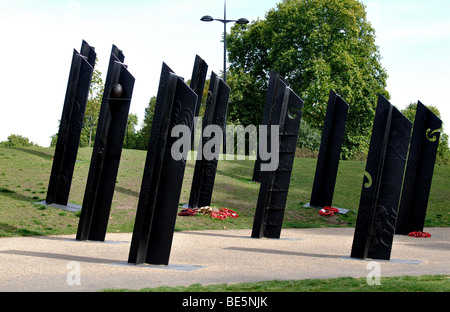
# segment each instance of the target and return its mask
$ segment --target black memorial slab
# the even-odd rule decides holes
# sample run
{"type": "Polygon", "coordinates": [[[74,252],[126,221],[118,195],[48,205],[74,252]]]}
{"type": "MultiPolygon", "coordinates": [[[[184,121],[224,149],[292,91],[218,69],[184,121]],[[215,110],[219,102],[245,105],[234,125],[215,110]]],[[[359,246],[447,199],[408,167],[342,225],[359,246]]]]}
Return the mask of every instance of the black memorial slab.
{"type": "Polygon", "coordinates": [[[344,136],[346,120],[348,113],[348,104],[338,95],[332,90],[330,90],[329,98],[319,152],[316,168],[314,180],[309,207],[322,208],[328,206],[332,206],[332,202],[335,186],[340,157],[341,148],[344,136]]]}
{"type": "Polygon", "coordinates": [[[218,161],[223,134],[225,130],[226,116],[230,89],[222,79],[221,79],[213,72],[211,76],[206,105],[205,114],[203,118],[202,129],[202,133],[205,133],[205,128],[211,125],[215,125],[220,127],[221,133],[217,133],[210,137],[203,135],[200,140],[199,149],[199,153],[202,157],[196,160],[190,194],[189,207],[193,208],[207,206],[211,205],[211,200],[218,161]],[[206,145],[210,145],[213,150],[212,155],[206,156],[203,149],[206,145]]]}
{"type": "MultiPolygon", "coordinates": [[[[282,100],[285,92],[286,84],[281,76],[276,73],[275,71],[271,71],[270,73],[268,89],[266,99],[265,107],[261,124],[263,126],[269,126],[273,124],[277,125],[279,122],[281,105],[278,104],[282,102],[282,100]]],[[[254,168],[253,174],[252,181],[256,182],[260,182],[261,167],[261,163],[264,163],[260,156],[260,153],[257,153],[254,168]]]]}
{"type": "Polygon", "coordinates": [[[402,187],[411,130],[411,122],[383,97],[379,95],[373,127],[364,178],[351,253],[351,257],[358,258],[369,258],[385,260],[389,260],[391,252],[400,195],[402,187]]]}
{"type": "Polygon", "coordinates": [[[113,44],[101,107],[95,140],[80,218],[76,240],[90,240],[103,241],[105,237],[121,155],[132,94],[135,80],[123,63],[124,57],[121,51],[113,44]]]}
{"type": "Polygon", "coordinates": [[[174,142],[179,138],[171,136],[172,130],[176,125],[183,125],[192,131],[195,110],[197,102],[197,94],[185,84],[181,78],[174,74],[167,65],[163,64],[154,115],[150,139],[147,154],[133,233],[129,255],[128,262],[138,264],[146,263],[163,265],[167,265],[169,261],[173,235],[186,162],[187,151],[183,151],[185,155],[176,160],[172,155],[174,142]]]}
{"type": "Polygon", "coordinates": [[[435,162],[442,124],[441,120],[419,101],[417,107],[407,164],[396,226],[396,234],[401,234],[406,235],[414,231],[423,231],[435,162]]]}
{"type": "Polygon", "coordinates": [[[194,66],[190,83],[190,87],[198,96],[196,108],[194,113],[194,117],[197,117],[199,115],[199,111],[201,104],[202,97],[205,84],[208,67],[207,63],[203,60],[200,56],[196,55],[194,63],[194,66]]]}
{"type": "Polygon", "coordinates": [[[89,94],[89,89],[96,58],[96,54],[93,47],[89,46],[84,40],[79,54],[75,49],[73,53],[72,61],[63,109],[53,161],[46,199],[46,204],[55,204],[63,206],[67,206],[78,149],[82,127],[85,110],[89,94]]]}
{"type": "Polygon", "coordinates": [[[260,188],[251,237],[256,238],[264,237],[271,238],[279,238],[281,231],[290,181],[298,134],[301,118],[301,111],[303,107],[303,102],[289,87],[285,87],[283,93],[278,96],[281,90],[277,93],[272,118],[278,122],[272,123],[270,127],[279,125],[279,147],[271,146],[279,151],[279,161],[277,169],[273,171],[261,171],[260,176],[260,188]]]}
{"type": "MultiPolygon", "coordinates": [[[[190,88],[198,95],[196,108],[194,113],[194,117],[198,117],[202,99],[206,78],[208,67],[207,63],[200,57],[196,55],[190,84],[190,88]]],[[[194,123],[193,130],[191,136],[191,147],[193,150],[194,146],[195,134],[195,129],[196,125],[194,123]]]]}

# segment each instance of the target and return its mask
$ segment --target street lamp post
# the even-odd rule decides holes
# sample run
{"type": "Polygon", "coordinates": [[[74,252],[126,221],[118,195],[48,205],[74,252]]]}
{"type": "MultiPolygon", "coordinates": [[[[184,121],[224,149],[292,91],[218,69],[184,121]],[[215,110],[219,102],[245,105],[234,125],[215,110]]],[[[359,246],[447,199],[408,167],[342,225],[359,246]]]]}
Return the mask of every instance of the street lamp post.
{"type": "Polygon", "coordinates": [[[245,18],[241,18],[237,20],[227,20],[226,17],[226,0],[224,0],[224,18],[222,19],[214,19],[212,16],[206,15],[201,18],[201,21],[207,22],[216,21],[222,22],[224,25],[224,62],[223,67],[224,65],[223,72],[223,77],[225,83],[226,81],[226,60],[227,42],[227,38],[226,40],[227,35],[226,24],[230,22],[235,22],[238,24],[247,24],[250,22],[245,18]]]}

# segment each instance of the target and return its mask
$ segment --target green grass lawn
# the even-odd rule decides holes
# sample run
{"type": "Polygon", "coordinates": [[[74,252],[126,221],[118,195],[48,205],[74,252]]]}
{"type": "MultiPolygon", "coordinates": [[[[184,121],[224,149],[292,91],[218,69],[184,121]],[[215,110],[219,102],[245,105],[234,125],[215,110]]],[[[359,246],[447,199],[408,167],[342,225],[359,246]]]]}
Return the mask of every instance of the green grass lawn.
{"type": "MultiPolygon", "coordinates": [[[[31,235],[70,234],[76,233],[80,215],[34,203],[45,199],[52,163],[54,149],[37,147],[27,148],[10,148],[0,147],[0,236],[31,235]]],[[[365,163],[360,161],[341,161],[337,178],[333,206],[350,209],[349,214],[323,217],[318,214],[317,210],[303,207],[309,201],[315,172],[316,159],[304,159],[296,158],[294,162],[283,227],[313,227],[336,226],[351,227],[355,225],[365,163]]],[[[236,219],[218,220],[205,216],[177,217],[176,230],[231,229],[251,228],[260,185],[251,181],[254,161],[250,160],[239,161],[219,160],[212,201],[212,206],[229,208],[237,212],[240,217],[236,219]]],[[[146,151],[128,150],[124,149],[122,154],[107,232],[132,232],[146,155],[146,151]]],[[[436,166],[431,190],[425,226],[448,226],[450,197],[448,192],[450,172],[450,166],[436,166]]],[[[69,202],[81,205],[83,199],[92,150],[87,147],[79,150],[73,178],[69,202]]],[[[184,177],[180,203],[188,203],[195,161],[188,161],[184,177]]]]}

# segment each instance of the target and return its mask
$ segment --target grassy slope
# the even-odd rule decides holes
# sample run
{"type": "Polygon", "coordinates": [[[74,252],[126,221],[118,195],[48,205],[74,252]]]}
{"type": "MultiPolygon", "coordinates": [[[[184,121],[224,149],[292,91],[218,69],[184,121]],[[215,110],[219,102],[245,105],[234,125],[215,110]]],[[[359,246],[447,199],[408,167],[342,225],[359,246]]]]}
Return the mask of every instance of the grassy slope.
{"type": "MultiPolygon", "coordinates": [[[[79,217],[73,213],[34,204],[36,202],[45,199],[52,164],[53,148],[6,148],[0,147],[0,236],[66,234],[76,233],[79,217]]],[[[309,201],[315,170],[316,159],[295,159],[289,192],[284,223],[284,227],[354,226],[358,207],[365,162],[353,161],[341,161],[339,168],[333,206],[350,209],[351,213],[330,217],[320,217],[316,210],[301,207],[309,201]]],[[[259,184],[251,182],[254,161],[220,161],[218,168],[212,202],[213,206],[230,208],[239,214],[239,219],[217,220],[202,216],[188,217],[178,217],[175,230],[196,229],[251,228],[259,190],[259,184]]],[[[146,153],[142,151],[130,150],[123,150],[108,228],[108,232],[132,232],[146,153]]],[[[426,226],[448,226],[450,196],[448,192],[450,172],[450,166],[436,166],[427,214],[426,226]]],[[[92,149],[85,148],[79,150],[71,190],[70,203],[82,204],[92,149]]],[[[180,203],[188,202],[194,166],[194,161],[188,161],[186,169],[180,203]]]]}

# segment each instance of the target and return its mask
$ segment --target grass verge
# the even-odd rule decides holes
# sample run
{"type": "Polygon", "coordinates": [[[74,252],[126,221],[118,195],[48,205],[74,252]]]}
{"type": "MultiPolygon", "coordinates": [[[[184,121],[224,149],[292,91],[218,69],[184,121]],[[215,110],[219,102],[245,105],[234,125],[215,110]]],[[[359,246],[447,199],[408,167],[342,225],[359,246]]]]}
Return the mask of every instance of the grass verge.
{"type": "MultiPolygon", "coordinates": [[[[277,280],[273,281],[249,283],[206,285],[195,284],[188,286],[168,287],[146,288],[137,291],[140,292],[450,292],[450,276],[446,275],[425,275],[423,276],[381,277],[379,285],[371,284],[370,286],[366,278],[355,278],[349,277],[326,279],[314,279],[279,281],[277,280]]],[[[125,289],[107,289],[104,291],[127,292],[133,292],[133,290],[125,289]]]]}

